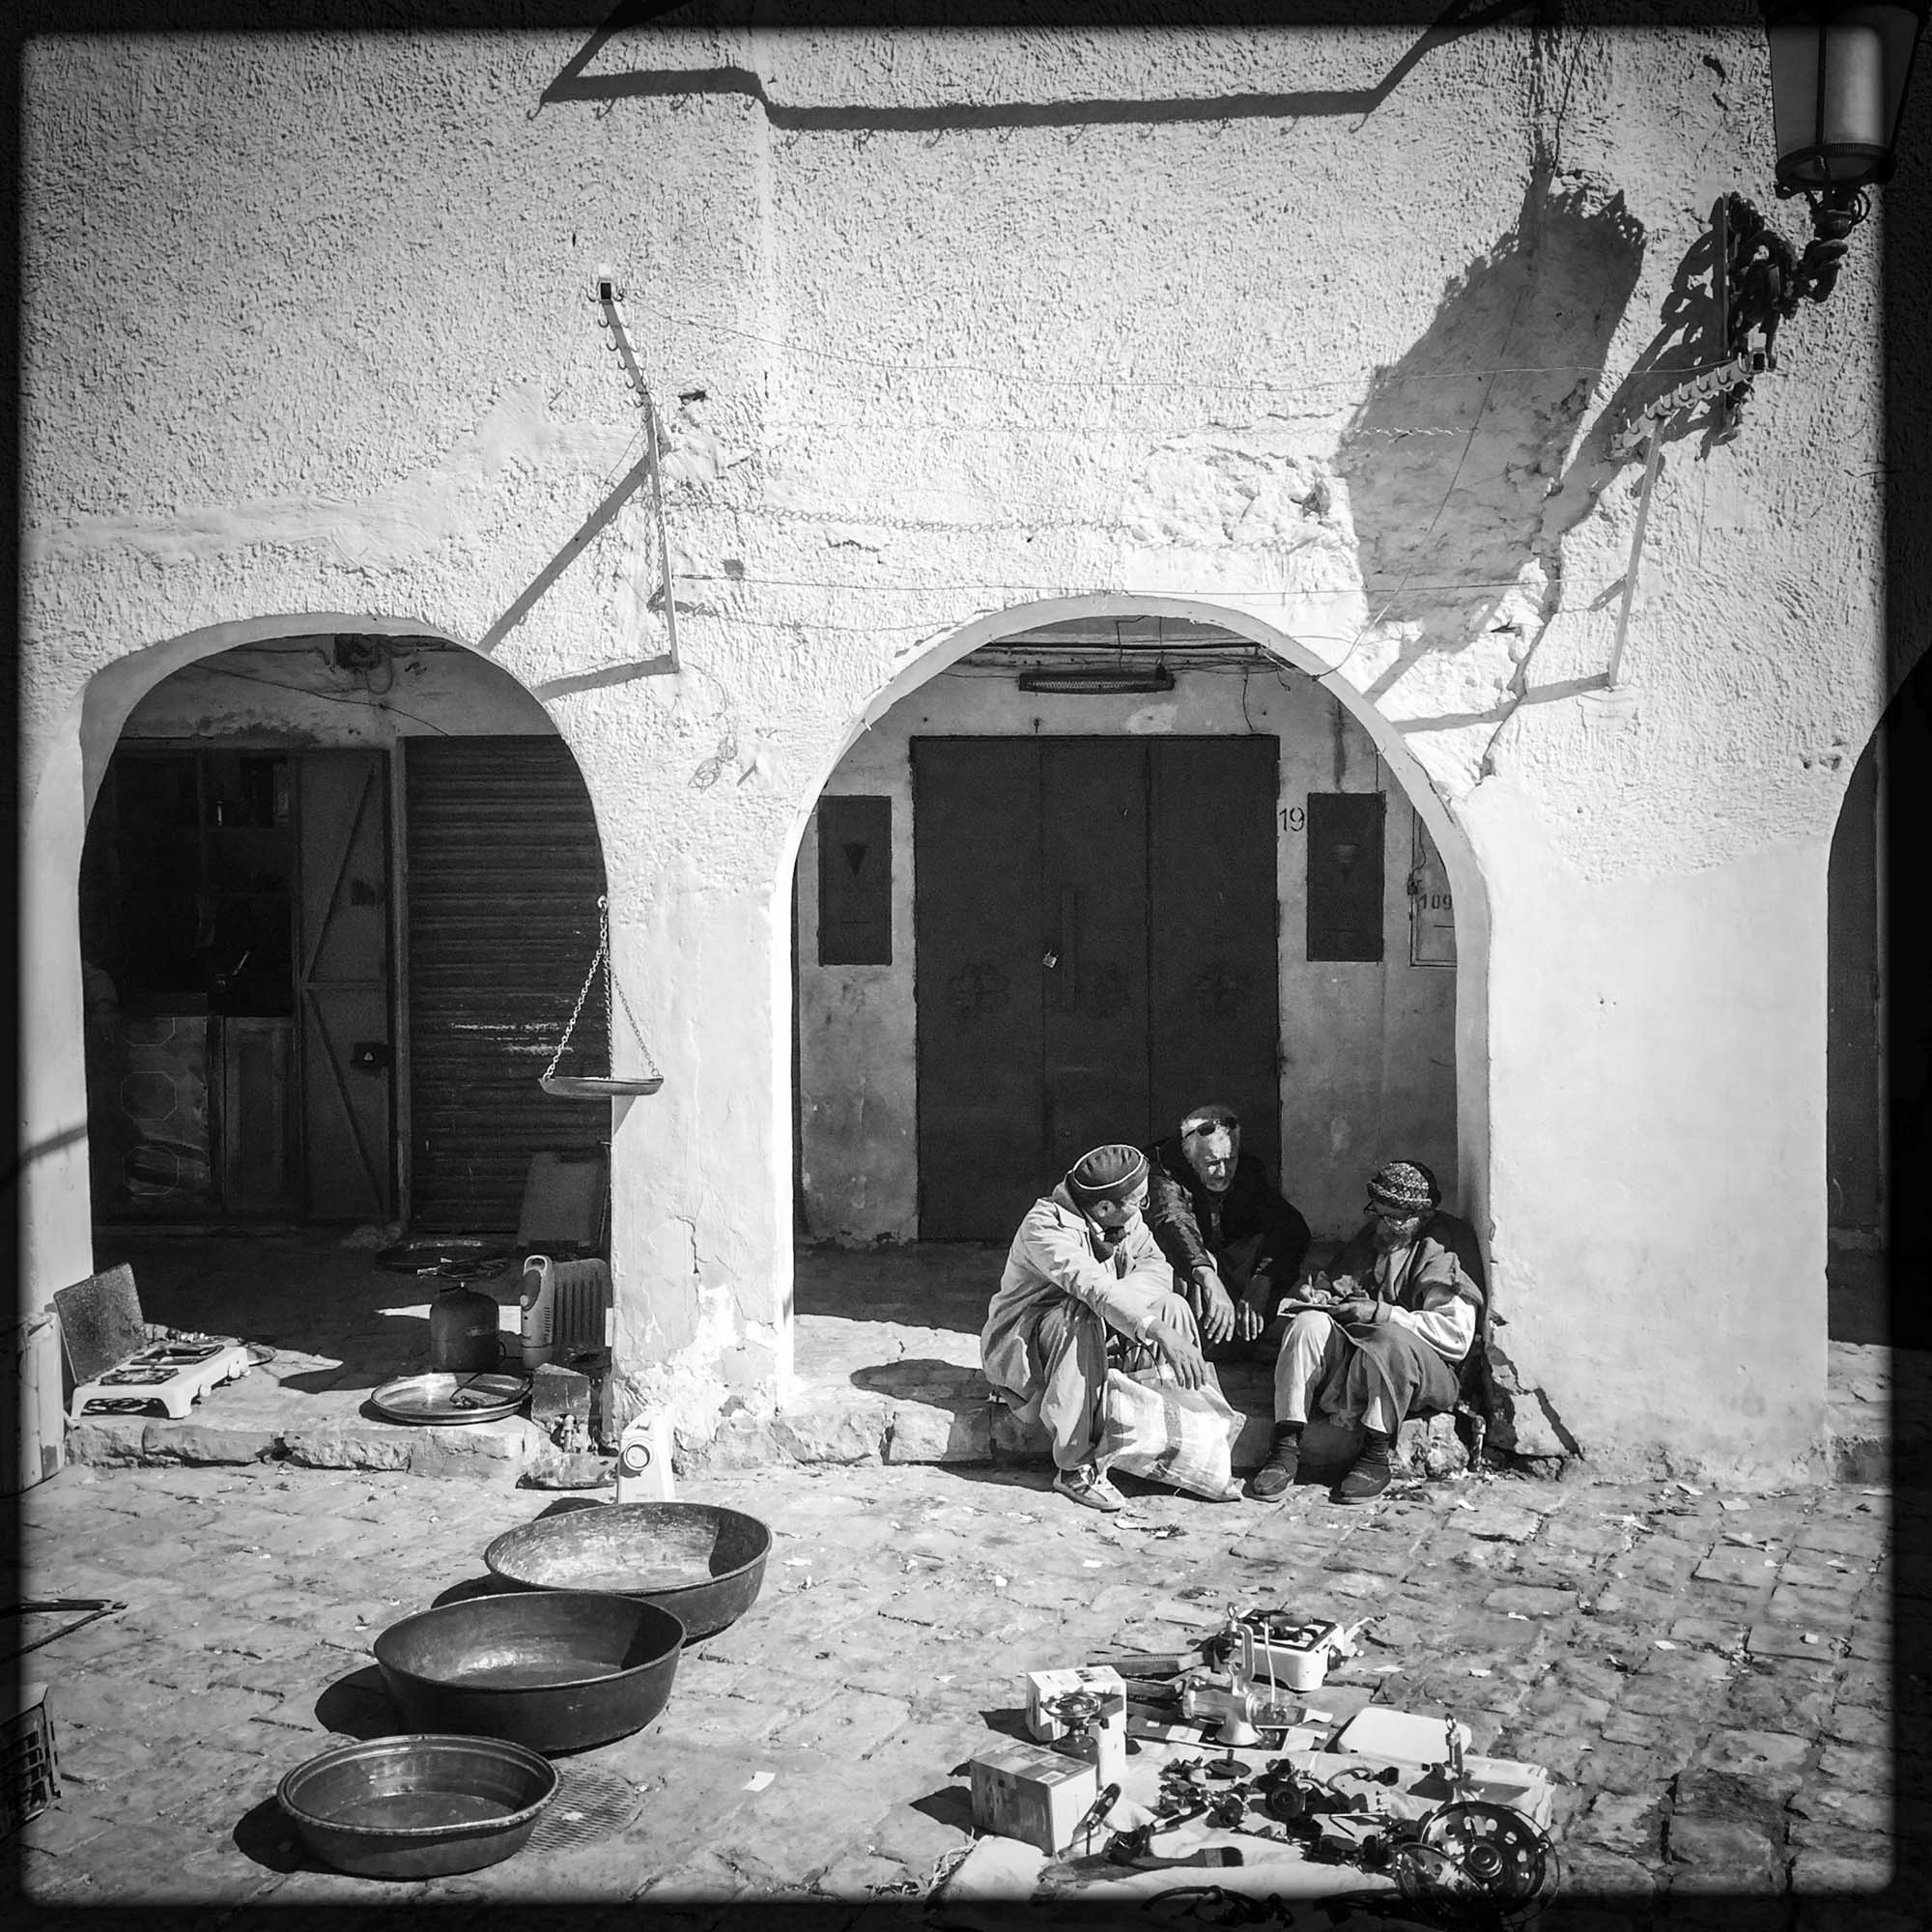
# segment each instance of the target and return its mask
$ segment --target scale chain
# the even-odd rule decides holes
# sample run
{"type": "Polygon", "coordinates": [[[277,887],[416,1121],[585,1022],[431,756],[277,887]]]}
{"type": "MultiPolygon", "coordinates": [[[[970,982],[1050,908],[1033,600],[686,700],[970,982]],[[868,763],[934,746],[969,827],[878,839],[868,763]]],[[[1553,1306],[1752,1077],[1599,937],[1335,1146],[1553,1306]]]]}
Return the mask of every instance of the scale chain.
{"type": "Polygon", "coordinates": [[[561,1037],[541,1079],[547,1080],[554,1075],[573,1037],[600,963],[606,967],[607,1024],[613,992],[639,1048],[651,1077],[662,1078],[661,1071],[654,1062],[620,983],[616,981],[611,955],[608,898],[601,895],[598,902],[600,919],[599,944],[561,1037]]]}

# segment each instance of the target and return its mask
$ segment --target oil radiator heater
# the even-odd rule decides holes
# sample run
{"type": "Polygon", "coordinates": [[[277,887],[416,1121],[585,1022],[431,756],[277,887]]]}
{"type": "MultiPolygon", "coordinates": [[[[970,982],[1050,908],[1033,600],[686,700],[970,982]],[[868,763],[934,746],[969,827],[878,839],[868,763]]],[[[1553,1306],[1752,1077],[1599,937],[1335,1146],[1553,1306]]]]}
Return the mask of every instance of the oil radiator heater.
{"type": "Polygon", "coordinates": [[[524,1263],[521,1313],[522,1358],[526,1370],[611,1348],[613,1305],[609,1263],[601,1259],[555,1261],[542,1254],[531,1254],[524,1263]]]}

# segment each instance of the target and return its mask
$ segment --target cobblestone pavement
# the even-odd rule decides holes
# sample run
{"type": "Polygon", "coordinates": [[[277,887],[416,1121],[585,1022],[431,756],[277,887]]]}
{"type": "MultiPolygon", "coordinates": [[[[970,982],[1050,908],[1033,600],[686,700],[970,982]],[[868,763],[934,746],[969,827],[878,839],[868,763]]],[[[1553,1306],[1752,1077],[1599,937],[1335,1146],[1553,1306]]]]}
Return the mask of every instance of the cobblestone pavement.
{"type": "MultiPolygon", "coordinates": [[[[834,1929],[904,1914],[972,1836],[963,1764],[987,1740],[1017,1729],[1018,1676],[1107,1648],[1170,1649],[1236,1603],[1381,1619],[1344,1680],[1376,1684],[1380,1702],[1468,1721],[1479,1751],[1538,1761],[1555,1773],[1566,1889],[1554,1918],[1595,1927],[1708,1923],[1906,1932],[1932,1879],[1932,1757],[1927,1757],[1921,1654],[1932,1605],[1919,1568],[1932,1497],[1837,1486],[1750,1498],[1671,1484],[1631,1489],[1489,1479],[1422,1486],[1349,1511],[1305,1486],[1278,1504],[1208,1505],[1145,1488],[1122,1518],[1086,1513],[1044,1491],[1044,1474],[986,1466],[780,1468],[686,1483],[682,1496],[753,1510],[778,1532],[761,1600],[738,1625],[686,1652],[668,1709],[646,1731],[567,1762],[572,1775],[614,1774],[642,1790],[641,1811],[614,1835],[526,1853],[483,1872],[412,1885],[354,1879],[306,1862],[288,1843],[273,1798],[277,1779],[330,1740],[397,1730],[368,1650],[384,1625],[483,1577],[486,1541],[556,1500],[503,1486],[340,1471],[71,1467],[19,1499],[25,1549],[13,1596],[124,1598],[129,1607],[35,1649],[14,1666],[49,1689],[62,1795],[13,1841],[20,1886],[43,1909],[170,1905],[184,1923],[235,1923],[238,1907],[406,1907],[582,1904],[593,1922],[636,1923],[640,1903],[699,1926],[808,1898],[834,1929]]],[[[30,1639],[64,1620],[22,1622],[30,1639]]]]}

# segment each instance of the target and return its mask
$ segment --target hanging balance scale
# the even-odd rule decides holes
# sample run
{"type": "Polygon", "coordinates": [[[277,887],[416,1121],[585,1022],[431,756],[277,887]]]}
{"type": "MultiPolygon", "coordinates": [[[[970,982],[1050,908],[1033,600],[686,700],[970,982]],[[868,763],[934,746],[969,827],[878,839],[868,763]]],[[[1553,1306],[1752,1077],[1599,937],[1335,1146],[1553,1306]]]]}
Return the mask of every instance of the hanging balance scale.
{"type": "Polygon", "coordinates": [[[589,1099],[654,1094],[663,1086],[663,1077],[654,1065],[621,986],[613,980],[607,897],[599,896],[599,944],[563,1034],[539,1082],[544,1092],[554,1097],[589,1099]],[[557,1070],[573,1036],[601,966],[604,970],[607,1038],[613,1037],[614,1009],[621,1009],[648,1073],[627,1075],[560,1074],[557,1070]]]}

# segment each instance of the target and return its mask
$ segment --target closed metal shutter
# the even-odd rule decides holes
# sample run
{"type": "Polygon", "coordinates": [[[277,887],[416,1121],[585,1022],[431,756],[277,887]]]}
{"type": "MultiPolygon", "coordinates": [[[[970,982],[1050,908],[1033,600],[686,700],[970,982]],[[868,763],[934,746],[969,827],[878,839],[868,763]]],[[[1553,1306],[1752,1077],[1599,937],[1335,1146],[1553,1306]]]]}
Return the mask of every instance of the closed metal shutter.
{"type": "MultiPolygon", "coordinates": [[[[537,1086],[596,950],[605,870],[591,803],[574,758],[561,739],[546,737],[468,737],[405,741],[412,1226],[429,1233],[514,1233],[532,1153],[602,1144],[610,1135],[610,1102],[553,1099],[537,1086]]],[[[607,1028],[602,985],[592,989],[562,1071],[606,1071],[607,1028]]]]}

